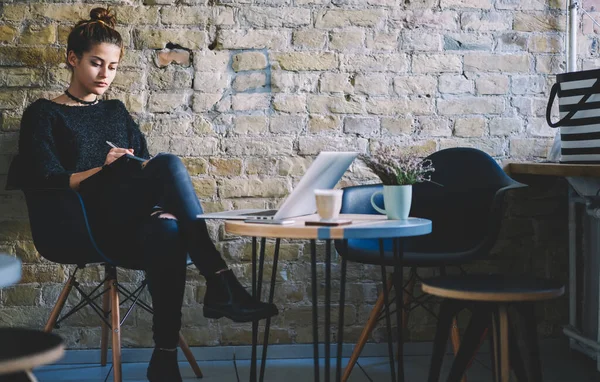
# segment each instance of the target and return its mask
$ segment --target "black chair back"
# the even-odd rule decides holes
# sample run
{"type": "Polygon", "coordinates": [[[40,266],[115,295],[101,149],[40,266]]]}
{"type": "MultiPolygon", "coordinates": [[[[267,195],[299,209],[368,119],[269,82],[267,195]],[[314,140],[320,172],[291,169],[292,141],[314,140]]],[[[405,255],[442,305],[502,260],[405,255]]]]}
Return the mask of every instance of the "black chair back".
{"type": "Polygon", "coordinates": [[[38,188],[26,186],[22,180],[23,168],[18,155],[13,158],[10,165],[6,188],[10,190],[20,189],[24,192],[34,245],[41,256],[53,262],[65,264],[75,264],[83,266],[84,264],[103,262],[113,263],[98,247],[91,232],[84,205],[80,195],[72,189],[58,189],[38,188]]]}
{"type": "MultiPolygon", "coordinates": [[[[489,251],[496,241],[502,219],[504,195],[507,190],[526,186],[511,179],[491,157],[482,151],[471,148],[451,148],[436,152],[428,157],[433,163],[435,170],[431,175],[431,182],[418,183],[413,186],[413,198],[410,216],[432,219],[432,234],[406,240],[406,259],[410,264],[413,260],[421,265],[434,264],[439,265],[440,261],[451,263],[463,263],[489,251]],[[411,256],[411,251],[420,255],[411,256]]],[[[378,214],[371,206],[370,199],[373,192],[381,189],[382,185],[351,186],[344,189],[342,213],[355,213],[378,214]]],[[[379,207],[383,204],[383,198],[379,195],[375,199],[379,207]]]]}

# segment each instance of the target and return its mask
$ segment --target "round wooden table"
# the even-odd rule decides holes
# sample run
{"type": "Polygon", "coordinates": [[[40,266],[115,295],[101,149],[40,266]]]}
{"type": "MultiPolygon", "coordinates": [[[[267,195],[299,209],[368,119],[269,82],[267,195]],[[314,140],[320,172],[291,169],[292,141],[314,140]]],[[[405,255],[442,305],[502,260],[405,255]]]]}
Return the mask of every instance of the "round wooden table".
{"type": "MultiPolygon", "coordinates": [[[[0,380],[33,381],[38,381],[30,370],[36,367],[56,361],[64,355],[64,345],[62,339],[57,335],[24,328],[0,328],[0,380]]],[[[21,277],[21,261],[12,255],[0,254],[0,287],[6,287],[17,283],[21,277]]]]}
{"type": "MultiPolygon", "coordinates": [[[[225,221],[225,231],[229,234],[252,237],[252,294],[260,300],[262,285],[266,238],[276,239],[273,261],[270,290],[268,301],[273,302],[280,239],[300,239],[311,240],[311,279],[313,286],[317,286],[317,275],[316,240],[326,240],[325,267],[325,334],[324,338],[325,366],[325,381],[330,381],[330,336],[331,268],[331,248],[332,240],[343,240],[342,248],[347,248],[347,239],[380,239],[381,252],[383,257],[383,239],[394,239],[394,281],[396,290],[402,290],[402,238],[430,234],[432,227],[431,220],[416,218],[409,218],[405,220],[388,220],[384,215],[367,215],[341,214],[338,220],[350,220],[352,224],[336,226],[306,225],[318,221],[318,215],[310,215],[293,219],[295,223],[280,225],[257,223],[249,223],[242,221],[225,221]],[[260,255],[257,273],[257,238],[261,238],[260,255]]],[[[346,260],[344,253],[340,253],[341,259],[340,293],[336,374],[336,381],[340,381],[343,335],[345,292],[346,260]]],[[[320,381],[318,340],[317,287],[312,287],[312,315],[313,337],[314,381],[320,381]]],[[[258,340],[258,322],[253,322],[252,353],[250,380],[257,381],[256,369],[257,357],[256,352],[258,340]]],[[[264,377],[270,322],[267,318],[265,327],[260,374],[258,380],[262,381],[264,377]]],[[[388,309],[386,316],[392,375],[395,375],[392,345],[390,317],[388,309]]],[[[402,334],[399,330],[398,339],[398,378],[403,382],[402,347],[402,334]]],[[[382,276],[384,285],[386,285],[385,265],[382,265],[382,276]]],[[[398,327],[402,327],[402,315],[397,313],[398,327]]],[[[384,292],[388,290],[384,287],[384,292]]]]}

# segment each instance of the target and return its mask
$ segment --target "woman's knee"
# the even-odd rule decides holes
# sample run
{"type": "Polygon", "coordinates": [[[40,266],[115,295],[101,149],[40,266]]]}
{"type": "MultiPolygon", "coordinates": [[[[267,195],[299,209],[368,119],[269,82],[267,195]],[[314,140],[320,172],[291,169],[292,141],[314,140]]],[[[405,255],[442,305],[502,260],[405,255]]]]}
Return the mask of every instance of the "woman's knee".
{"type": "Polygon", "coordinates": [[[169,153],[160,153],[152,158],[148,164],[155,164],[153,165],[169,168],[183,166],[183,163],[180,158],[176,155],[169,153]]]}

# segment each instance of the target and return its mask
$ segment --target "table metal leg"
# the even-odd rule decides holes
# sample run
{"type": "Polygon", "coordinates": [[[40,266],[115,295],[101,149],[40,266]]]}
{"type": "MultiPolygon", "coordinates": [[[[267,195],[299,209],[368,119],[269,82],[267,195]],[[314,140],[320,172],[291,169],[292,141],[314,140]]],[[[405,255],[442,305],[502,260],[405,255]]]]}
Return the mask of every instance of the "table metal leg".
{"type": "Polygon", "coordinates": [[[337,382],[341,381],[341,373],[342,351],[343,342],[344,322],[345,293],[346,273],[346,268],[347,264],[346,257],[348,250],[348,241],[343,239],[342,248],[342,254],[341,258],[342,262],[341,266],[340,287],[340,293],[338,327],[337,349],[336,366],[336,376],[335,381],[337,382]]]}
{"type": "Polygon", "coordinates": [[[394,359],[392,337],[391,324],[389,304],[389,298],[388,291],[386,287],[387,283],[387,278],[385,262],[384,240],[379,238],[379,245],[381,261],[381,267],[383,287],[384,301],[384,310],[385,314],[387,331],[388,343],[388,350],[392,380],[392,381],[396,381],[396,376],[394,359]]]}
{"type": "MultiPolygon", "coordinates": [[[[250,382],[256,382],[256,364],[258,332],[258,321],[252,321],[252,347],[251,354],[250,377],[250,382]]],[[[256,278],[257,274],[257,266],[256,262],[257,258],[257,240],[255,236],[252,239],[252,295],[254,299],[257,295],[257,282],[256,278]]]]}
{"type": "Polygon", "coordinates": [[[403,299],[403,276],[402,261],[403,253],[402,242],[400,238],[394,238],[393,243],[394,269],[394,286],[396,294],[396,307],[397,329],[398,333],[397,344],[398,374],[398,381],[404,382],[403,347],[403,315],[402,313],[404,308],[403,299]]]}
{"type": "MultiPolygon", "coordinates": [[[[280,239],[277,239],[275,245],[272,268],[271,281],[268,301],[270,304],[273,303],[274,297],[274,292],[276,280],[278,262],[278,258],[280,245],[280,239]]],[[[259,381],[263,382],[264,378],[267,356],[267,350],[269,335],[270,325],[271,321],[271,317],[268,317],[266,320],[264,336],[262,352],[260,374],[259,381]]]]}
{"type": "Polygon", "coordinates": [[[314,368],[314,381],[316,382],[320,381],[319,362],[318,339],[318,314],[317,310],[318,306],[318,296],[317,292],[318,286],[317,282],[316,259],[316,241],[311,239],[311,265],[312,299],[313,337],[313,346],[314,368]]]}
{"type": "Polygon", "coordinates": [[[325,330],[324,337],[325,357],[325,376],[324,381],[329,382],[330,380],[330,345],[331,323],[331,252],[331,240],[326,240],[326,255],[325,264],[326,268],[325,277],[325,330]]]}

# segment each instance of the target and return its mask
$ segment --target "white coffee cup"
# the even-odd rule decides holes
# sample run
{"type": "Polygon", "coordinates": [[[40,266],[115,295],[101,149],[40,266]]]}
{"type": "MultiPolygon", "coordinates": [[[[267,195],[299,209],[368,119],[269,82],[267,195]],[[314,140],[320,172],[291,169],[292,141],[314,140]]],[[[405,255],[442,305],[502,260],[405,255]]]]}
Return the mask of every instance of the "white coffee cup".
{"type": "Polygon", "coordinates": [[[339,216],[341,210],[343,190],[323,189],[316,189],[315,193],[317,212],[319,216],[322,221],[331,221],[336,220],[339,216]]]}

